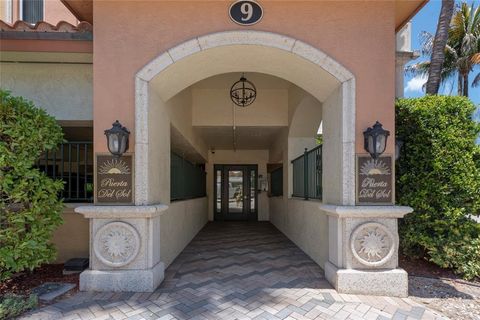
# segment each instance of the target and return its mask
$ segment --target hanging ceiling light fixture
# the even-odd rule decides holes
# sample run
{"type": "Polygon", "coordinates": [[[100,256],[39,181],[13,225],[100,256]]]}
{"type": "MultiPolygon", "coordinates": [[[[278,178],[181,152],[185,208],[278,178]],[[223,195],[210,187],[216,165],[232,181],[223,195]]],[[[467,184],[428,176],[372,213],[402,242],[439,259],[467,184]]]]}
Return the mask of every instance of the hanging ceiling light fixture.
{"type": "Polygon", "coordinates": [[[250,81],[245,78],[243,73],[239,81],[235,82],[232,86],[230,91],[230,95],[231,99],[236,105],[241,107],[245,107],[251,104],[255,101],[257,93],[255,85],[250,81]]]}

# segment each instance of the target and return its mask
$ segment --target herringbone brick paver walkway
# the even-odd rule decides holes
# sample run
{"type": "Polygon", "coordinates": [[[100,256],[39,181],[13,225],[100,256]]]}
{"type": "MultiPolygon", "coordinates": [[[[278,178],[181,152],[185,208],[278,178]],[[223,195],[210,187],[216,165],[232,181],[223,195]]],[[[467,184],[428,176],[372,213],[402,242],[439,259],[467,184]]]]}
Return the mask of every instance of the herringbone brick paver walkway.
{"type": "Polygon", "coordinates": [[[338,294],[324,279],[322,269],[287,238],[269,223],[209,223],[192,241],[166,271],[164,283],[153,293],[91,293],[81,292],[70,298],[26,315],[23,319],[127,319],[134,320],[147,319],[266,319],[270,320],[287,319],[295,320],[310,319],[434,319],[443,317],[408,299],[338,294]]]}

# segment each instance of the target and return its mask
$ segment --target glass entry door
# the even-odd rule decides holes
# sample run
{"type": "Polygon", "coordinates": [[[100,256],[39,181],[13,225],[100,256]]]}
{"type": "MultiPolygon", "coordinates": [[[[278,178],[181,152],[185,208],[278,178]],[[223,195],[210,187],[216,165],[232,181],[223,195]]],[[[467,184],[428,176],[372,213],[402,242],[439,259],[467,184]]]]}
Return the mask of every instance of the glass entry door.
{"type": "Polygon", "coordinates": [[[214,165],[214,212],[215,220],[257,220],[257,169],[257,165],[214,165]]]}

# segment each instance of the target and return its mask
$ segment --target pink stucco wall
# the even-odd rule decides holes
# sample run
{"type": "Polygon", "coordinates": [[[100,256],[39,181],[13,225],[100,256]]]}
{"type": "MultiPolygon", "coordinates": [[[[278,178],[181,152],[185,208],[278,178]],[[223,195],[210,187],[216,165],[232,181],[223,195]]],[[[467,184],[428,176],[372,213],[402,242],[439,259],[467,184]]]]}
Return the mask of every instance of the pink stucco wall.
{"type": "MultiPolygon", "coordinates": [[[[94,1],[94,111],[95,151],[100,152],[107,151],[103,132],[116,118],[133,131],[134,125],[135,91],[134,81],[136,72],[154,58],[166,50],[196,36],[228,30],[260,30],[283,34],[299,39],[320,49],[342,64],[356,76],[356,152],[363,152],[363,131],[378,119],[394,136],[395,55],[395,7],[392,1],[261,1],[264,11],[262,22],[250,27],[242,27],[232,23],[228,16],[229,1],[94,1]]],[[[394,152],[393,143],[389,143],[387,152],[394,152]]],[[[130,146],[134,146],[133,135],[130,146]]]]}

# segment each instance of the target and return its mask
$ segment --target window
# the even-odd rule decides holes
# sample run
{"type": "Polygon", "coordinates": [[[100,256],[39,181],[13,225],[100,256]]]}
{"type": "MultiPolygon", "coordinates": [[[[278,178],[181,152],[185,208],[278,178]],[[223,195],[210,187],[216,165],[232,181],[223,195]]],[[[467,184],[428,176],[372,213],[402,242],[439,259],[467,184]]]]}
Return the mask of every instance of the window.
{"type": "Polygon", "coordinates": [[[204,169],[204,165],[197,165],[192,163],[180,156],[171,152],[171,201],[191,199],[206,196],[206,174],[204,169]]]}
{"type": "Polygon", "coordinates": [[[22,12],[22,20],[29,23],[34,24],[44,19],[44,0],[22,0],[22,8],[21,6],[22,12]]]}
{"type": "Polygon", "coordinates": [[[282,196],[283,194],[283,167],[279,167],[271,172],[270,175],[270,196],[274,197],[275,196],[282,196]]]}
{"type": "Polygon", "coordinates": [[[36,166],[48,176],[54,179],[62,180],[64,184],[64,189],[59,195],[66,202],[93,202],[93,167],[94,163],[93,140],[93,128],[90,126],[79,126],[78,122],[72,121],[62,121],[64,137],[68,142],[62,143],[56,149],[44,153],[37,162],[36,166]]]}

